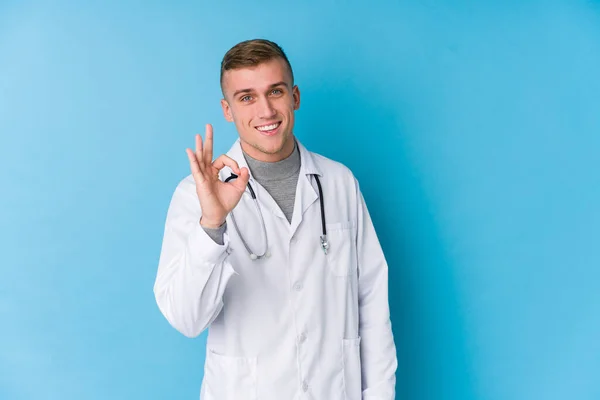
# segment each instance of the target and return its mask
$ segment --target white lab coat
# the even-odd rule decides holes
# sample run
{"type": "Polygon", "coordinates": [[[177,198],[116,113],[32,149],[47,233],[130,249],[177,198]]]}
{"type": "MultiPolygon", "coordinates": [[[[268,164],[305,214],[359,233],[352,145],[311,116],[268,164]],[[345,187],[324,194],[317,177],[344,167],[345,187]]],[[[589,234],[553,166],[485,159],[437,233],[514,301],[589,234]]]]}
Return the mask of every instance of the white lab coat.
{"type": "MultiPolygon", "coordinates": [[[[216,245],[199,224],[201,212],[193,178],[190,174],[175,189],[168,211],[154,292],[158,306],[171,325],[187,337],[195,337],[208,328],[207,350],[200,396],[201,400],[284,400],[303,399],[326,400],[393,400],[395,395],[396,352],[391,326],[388,301],[388,267],[357,182],[350,170],[341,164],[309,151],[298,141],[301,164],[291,225],[269,193],[250,176],[267,228],[270,257],[252,262],[228,215],[224,245],[216,245]],[[330,249],[326,256],[320,247],[321,217],[316,182],[312,173],[321,179],[330,249]]],[[[260,255],[263,251],[264,239],[258,213],[247,188],[233,212],[241,232],[251,249],[260,255]]],[[[227,154],[242,167],[247,167],[238,139],[227,154]]],[[[223,180],[231,174],[227,167],[219,173],[223,180]]]]}

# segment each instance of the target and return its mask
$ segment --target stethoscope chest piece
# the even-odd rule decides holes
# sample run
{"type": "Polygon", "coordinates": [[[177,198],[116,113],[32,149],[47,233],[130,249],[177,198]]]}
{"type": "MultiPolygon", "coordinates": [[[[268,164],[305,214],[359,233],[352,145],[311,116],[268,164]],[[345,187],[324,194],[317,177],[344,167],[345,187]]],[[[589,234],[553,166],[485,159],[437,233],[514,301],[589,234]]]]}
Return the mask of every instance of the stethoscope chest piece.
{"type": "Polygon", "coordinates": [[[252,260],[256,260],[259,258],[269,258],[271,255],[270,251],[267,250],[262,256],[259,256],[253,253],[250,253],[249,256],[252,260]]]}
{"type": "Polygon", "coordinates": [[[325,255],[327,255],[328,250],[330,246],[329,247],[329,243],[327,239],[327,235],[322,235],[321,237],[320,235],[321,247],[323,250],[325,255]]]}

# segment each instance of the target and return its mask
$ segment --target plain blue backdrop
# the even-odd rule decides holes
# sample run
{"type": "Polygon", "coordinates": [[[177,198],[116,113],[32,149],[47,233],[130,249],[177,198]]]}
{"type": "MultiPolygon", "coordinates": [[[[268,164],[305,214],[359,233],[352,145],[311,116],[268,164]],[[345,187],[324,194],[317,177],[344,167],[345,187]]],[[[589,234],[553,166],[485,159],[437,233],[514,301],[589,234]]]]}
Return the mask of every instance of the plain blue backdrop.
{"type": "Polygon", "coordinates": [[[216,152],[225,152],[236,137],[235,127],[224,120],[220,108],[219,65],[224,52],[241,40],[262,37],[277,41],[289,55],[302,95],[295,133],[309,149],[347,164],[358,177],[390,266],[390,305],[398,353],[397,400],[600,400],[600,3],[596,1],[532,1],[310,2],[0,1],[0,246],[0,400],[198,399],[206,334],[191,341],[172,329],[157,309],[152,292],[168,204],[176,184],[190,172],[185,150],[208,122],[215,126],[216,152]]]}

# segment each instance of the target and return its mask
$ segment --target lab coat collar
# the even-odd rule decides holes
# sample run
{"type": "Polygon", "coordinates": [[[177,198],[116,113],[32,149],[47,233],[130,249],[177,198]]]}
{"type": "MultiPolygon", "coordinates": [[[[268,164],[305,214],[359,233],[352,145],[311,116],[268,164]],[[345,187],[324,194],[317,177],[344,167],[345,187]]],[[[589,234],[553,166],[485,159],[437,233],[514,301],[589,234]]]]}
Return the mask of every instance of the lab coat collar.
{"type": "MultiPolygon", "coordinates": [[[[302,221],[305,212],[318,198],[318,193],[312,183],[312,175],[323,176],[321,171],[318,167],[314,155],[309,151],[295,138],[300,154],[300,160],[301,164],[299,178],[295,198],[294,209],[290,226],[290,234],[292,237],[302,221]],[[303,175],[305,179],[300,179],[303,175]]],[[[250,173],[250,184],[259,183],[255,181],[249,169],[241,147],[240,139],[238,138],[227,153],[227,155],[236,161],[240,168],[247,167],[250,173]]],[[[265,203],[270,211],[276,216],[285,220],[285,216],[279,207],[270,195],[261,196],[260,192],[256,192],[256,196],[265,203]]]]}

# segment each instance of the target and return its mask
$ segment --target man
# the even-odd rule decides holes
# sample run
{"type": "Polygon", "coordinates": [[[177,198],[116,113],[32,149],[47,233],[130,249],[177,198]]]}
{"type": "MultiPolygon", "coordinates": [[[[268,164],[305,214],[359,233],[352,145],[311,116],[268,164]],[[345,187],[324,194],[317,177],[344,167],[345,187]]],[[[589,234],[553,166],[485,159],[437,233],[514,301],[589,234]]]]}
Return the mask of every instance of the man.
{"type": "Polygon", "coordinates": [[[207,400],[369,399],[394,400],[397,362],[388,306],[388,268],[357,181],[349,169],[341,164],[307,150],[294,136],[294,114],[300,105],[300,93],[287,57],[278,45],[265,39],[240,42],[227,52],[221,64],[222,109],[226,120],[235,123],[239,137],[228,153],[213,160],[213,130],[207,125],[204,139],[196,134],[196,150],[186,149],[192,174],[181,181],[175,190],[168,211],[154,291],[159,308],[171,325],[187,337],[195,337],[208,328],[207,350],[200,398],[207,400]]]}

